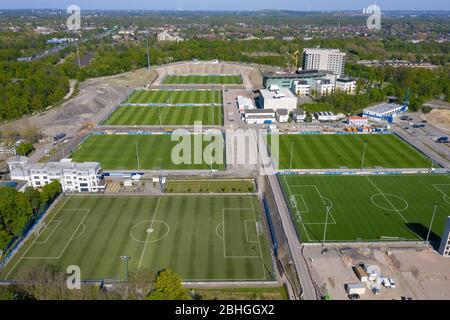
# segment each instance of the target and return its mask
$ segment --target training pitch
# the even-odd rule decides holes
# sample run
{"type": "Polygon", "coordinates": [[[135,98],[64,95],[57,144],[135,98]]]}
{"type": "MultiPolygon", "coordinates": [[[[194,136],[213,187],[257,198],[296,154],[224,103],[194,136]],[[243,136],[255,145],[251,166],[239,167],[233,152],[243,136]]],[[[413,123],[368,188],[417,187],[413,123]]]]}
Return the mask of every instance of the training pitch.
{"type": "Polygon", "coordinates": [[[222,91],[218,90],[136,90],[128,97],[124,104],[139,105],[144,105],[142,106],[151,105],[187,105],[191,104],[202,105],[222,105],[223,98],[222,95],[222,91]]]}
{"type": "Polygon", "coordinates": [[[228,85],[230,84],[235,85],[239,85],[243,83],[242,79],[240,75],[169,75],[164,79],[163,84],[207,84],[228,85]]]}
{"type": "MultiPolygon", "coordinates": [[[[191,144],[191,155],[186,163],[177,164],[172,161],[172,153],[174,148],[182,142],[171,140],[174,135],[164,134],[142,135],[105,135],[100,134],[89,136],[70,156],[75,162],[100,162],[103,170],[210,170],[225,170],[224,149],[224,139],[222,135],[215,134],[207,135],[183,135],[191,144]],[[221,145],[221,150],[220,163],[206,163],[204,158],[199,160],[199,165],[195,161],[195,139],[210,139],[216,141],[221,145]]],[[[205,150],[212,142],[204,142],[203,143],[203,150],[199,150],[200,158],[205,150]]],[[[182,138],[178,134],[177,138],[182,138]]]]}
{"type": "Polygon", "coordinates": [[[254,181],[250,179],[240,180],[209,179],[207,180],[168,180],[165,186],[165,192],[172,193],[251,193],[256,192],[256,187],[254,181]]]}
{"type": "Polygon", "coordinates": [[[279,135],[279,169],[333,169],[346,168],[355,169],[380,167],[389,168],[431,168],[432,162],[426,157],[411,146],[393,134],[349,135],[341,135],[337,134],[325,135],[308,135],[279,135]]]}
{"type": "Polygon", "coordinates": [[[426,239],[432,216],[434,204],[439,204],[430,236],[430,241],[438,242],[443,232],[445,223],[450,211],[450,177],[446,175],[401,175],[357,176],[316,176],[280,175],[279,177],[294,224],[302,241],[307,243],[322,242],[324,238],[325,226],[327,224],[326,237],[326,242],[367,242],[390,241],[420,241],[426,239]],[[327,206],[329,210],[327,216],[327,206]]]}
{"type": "Polygon", "coordinates": [[[121,106],[114,111],[112,115],[107,118],[101,125],[116,126],[141,125],[141,126],[176,125],[194,125],[194,122],[200,122],[204,125],[223,125],[222,106],[201,106],[179,107],[167,107],[128,106],[121,106]]]}
{"type": "Polygon", "coordinates": [[[156,272],[165,268],[169,268],[180,274],[185,281],[273,280],[273,274],[271,260],[262,220],[261,210],[256,197],[246,196],[164,196],[160,197],[104,196],[70,196],[64,198],[45,220],[45,224],[40,234],[33,234],[0,274],[2,279],[13,280],[22,280],[32,268],[51,266],[64,273],[69,265],[80,266],[82,280],[125,279],[124,264],[120,256],[130,256],[129,271],[135,273],[146,270],[156,272]]]}

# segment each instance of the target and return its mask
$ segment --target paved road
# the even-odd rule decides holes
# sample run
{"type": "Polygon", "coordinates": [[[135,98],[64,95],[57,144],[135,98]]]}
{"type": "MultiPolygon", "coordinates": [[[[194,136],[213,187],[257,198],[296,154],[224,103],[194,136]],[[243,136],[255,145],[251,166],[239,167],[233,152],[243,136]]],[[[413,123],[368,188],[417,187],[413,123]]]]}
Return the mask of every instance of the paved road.
{"type": "Polygon", "coordinates": [[[301,245],[294,227],[286,204],[277,178],[274,174],[269,176],[269,181],[271,185],[278,210],[281,218],[284,231],[293,257],[295,268],[299,277],[301,286],[303,291],[303,296],[301,297],[305,300],[317,300],[317,296],[305,259],[302,254],[302,245],[301,245]]]}

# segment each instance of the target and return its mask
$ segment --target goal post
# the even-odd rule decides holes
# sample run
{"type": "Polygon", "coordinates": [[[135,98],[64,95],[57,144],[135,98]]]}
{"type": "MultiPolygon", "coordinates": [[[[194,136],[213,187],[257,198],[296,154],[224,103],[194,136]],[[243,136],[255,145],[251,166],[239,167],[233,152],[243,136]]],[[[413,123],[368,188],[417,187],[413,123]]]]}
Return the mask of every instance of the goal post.
{"type": "Polygon", "coordinates": [[[34,232],[36,237],[39,237],[45,228],[46,228],[47,224],[44,222],[40,222],[36,228],[34,232]]]}

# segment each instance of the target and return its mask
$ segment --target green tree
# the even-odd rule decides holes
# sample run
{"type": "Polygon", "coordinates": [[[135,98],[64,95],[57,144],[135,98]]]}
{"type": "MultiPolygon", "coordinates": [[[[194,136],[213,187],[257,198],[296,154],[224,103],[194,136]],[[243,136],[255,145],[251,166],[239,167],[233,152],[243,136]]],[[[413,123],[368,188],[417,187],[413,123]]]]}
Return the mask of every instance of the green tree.
{"type": "Polygon", "coordinates": [[[155,290],[147,297],[151,300],[185,300],[189,299],[188,291],[183,287],[181,277],[170,269],[166,269],[158,273],[155,284],[155,290]]]}

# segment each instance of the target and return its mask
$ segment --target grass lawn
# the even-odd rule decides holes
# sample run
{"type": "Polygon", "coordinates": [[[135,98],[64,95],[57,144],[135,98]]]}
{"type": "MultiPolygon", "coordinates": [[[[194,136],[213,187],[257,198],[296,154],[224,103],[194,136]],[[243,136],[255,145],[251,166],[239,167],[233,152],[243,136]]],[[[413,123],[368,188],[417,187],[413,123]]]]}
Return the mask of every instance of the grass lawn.
{"type": "Polygon", "coordinates": [[[179,107],[153,107],[131,106],[122,106],[115,110],[113,114],[101,124],[106,125],[120,125],[124,126],[131,125],[194,125],[194,122],[201,121],[203,125],[222,125],[223,123],[222,106],[201,106],[179,107]]]}
{"type": "MultiPolygon", "coordinates": [[[[205,163],[195,164],[194,159],[194,135],[188,135],[191,140],[192,150],[190,159],[192,164],[175,164],[172,160],[172,149],[181,142],[175,141],[171,141],[172,135],[92,135],[73,152],[70,157],[75,161],[80,162],[100,162],[104,170],[153,170],[158,168],[163,170],[167,169],[178,170],[211,170],[210,163],[205,163]]],[[[222,147],[222,164],[212,163],[212,169],[217,170],[225,170],[224,159],[224,144],[222,135],[215,135],[212,139],[220,139],[222,147]]],[[[211,142],[204,142],[203,146],[204,148],[211,142]]]]}
{"type": "Polygon", "coordinates": [[[19,280],[26,276],[32,268],[41,268],[51,265],[63,273],[70,264],[80,266],[82,280],[124,279],[124,264],[119,257],[130,256],[129,271],[134,273],[146,270],[156,272],[165,268],[171,268],[185,280],[195,281],[206,280],[273,280],[272,265],[267,241],[262,226],[262,214],[256,197],[246,196],[216,196],[212,197],[178,196],[146,197],[140,196],[73,196],[65,197],[45,220],[46,226],[38,236],[33,234],[0,274],[1,279],[19,280]]]}
{"type": "Polygon", "coordinates": [[[220,85],[227,84],[241,84],[243,83],[242,79],[240,75],[169,75],[164,79],[163,84],[216,84],[220,85]]]}
{"type": "Polygon", "coordinates": [[[213,180],[168,180],[165,187],[165,192],[172,193],[248,193],[255,192],[256,190],[254,182],[251,180],[225,180],[215,179],[213,180]]]}
{"type": "Polygon", "coordinates": [[[326,239],[329,242],[380,241],[414,240],[425,240],[432,216],[434,203],[440,204],[436,214],[430,238],[431,241],[439,241],[444,229],[445,222],[450,211],[450,179],[448,175],[395,175],[381,176],[307,176],[281,175],[279,178],[282,185],[287,203],[290,209],[293,221],[303,242],[322,242],[324,234],[327,206],[330,206],[326,239]]]}
{"type": "Polygon", "coordinates": [[[179,105],[186,104],[214,104],[221,105],[223,100],[222,91],[218,90],[137,90],[132,93],[125,102],[125,104],[139,104],[143,105],[152,104],[179,105]]]}
{"type": "Polygon", "coordinates": [[[426,157],[411,146],[396,136],[391,134],[356,135],[342,135],[334,134],[332,135],[279,135],[279,144],[280,158],[279,165],[280,169],[290,169],[291,153],[293,145],[292,169],[337,169],[343,167],[354,169],[361,168],[362,164],[364,149],[364,145],[366,145],[363,168],[381,167],[388,168],[431,168],[431,160],[426,157]]]}

